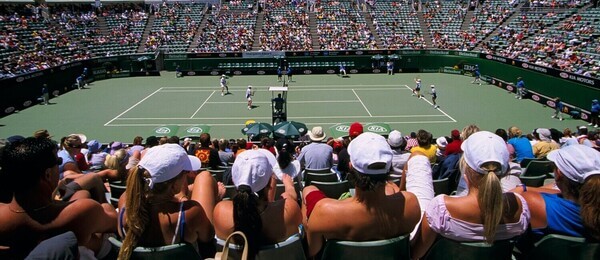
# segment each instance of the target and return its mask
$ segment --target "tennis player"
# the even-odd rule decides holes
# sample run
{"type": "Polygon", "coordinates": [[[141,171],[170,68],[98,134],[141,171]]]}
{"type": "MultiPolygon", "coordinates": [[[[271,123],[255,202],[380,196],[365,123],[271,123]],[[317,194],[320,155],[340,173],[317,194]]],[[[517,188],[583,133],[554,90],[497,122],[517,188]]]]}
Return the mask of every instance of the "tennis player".
{"type": "Polygon", "coordinates": [[[254,90],[253,92],[252,87],[253,86],[249,85],[246,91],[246,97],[248,106],[248,110],[251,110],[252,108],[252,97],[254,94],[254,90]]]}
{"type": "Polygon", "coordinates": [[[434,85],[431,85],[431,90],[430,94],[432,95],[432,99],[433,107],[436,109],[440,107],[436,104],[437,94],[436,90],[434,85]]]}
{"type": "Polygon", "coordinates": [[[226,78],[226,76],[227,75],[223,74],[220,79],[221,92],[221,96],[223,96],[230,93],[228,89],[226,78]]]}
{"type": "Polygon", "coordinates": [[[415,80],[416,85],[412,92],[412,96],[417,96],[417,98],[421,98],[420,89],[421,91],[421,80],[422,79],[418,78],[413,79],[415,80]]]}

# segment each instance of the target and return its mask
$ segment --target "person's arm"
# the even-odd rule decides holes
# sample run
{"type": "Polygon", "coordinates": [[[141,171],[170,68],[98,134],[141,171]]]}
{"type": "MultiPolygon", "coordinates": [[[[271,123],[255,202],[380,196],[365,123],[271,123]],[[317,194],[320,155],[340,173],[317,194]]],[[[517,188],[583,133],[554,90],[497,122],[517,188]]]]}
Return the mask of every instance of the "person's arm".
{"type": "Polygon", "coordinates": [[[543,191],[544,189],[538,189],[530,187],[526,187],[525,191],[522,186],[518,188],[512,190],[512,192],[522,195],[525,200],[529,209],[531,217],[530,218],[530,225],[532,229],[536,229],[545,228],[547,225],[547,219],[545,202],[539,191],[543,191]]]}
{"type": "Polygon", "coordinates": [[[283,185],[284,183],[285,190],[281,197],[285,199],[289,199],[295,201],[297,201],[297,193],[295,189],[292,177],[289,175],[284,173],[282,179],[283,185]]]}
{"type": "Polygon", "coordinates": [[[206,215],[210,222],[209,224],[213,222],[213,217],[212,213],[217,202],[218,195],[217,190],[217,184],[211,174],[207,171],[203,171],[197,175],[194,181],[193,189],[191,195],[191,199],[199,203],[202,207],[206,215]]]}
{"type": "Polygon", "coordinates": [[[414,237],[411,241],[411,246],[410,251],[411,255],[411,259],[417,259],[423,257],[436,240],[438,234],[431,229],[427,220],[426,213],[424,213],[422,219],[420,226],[414,237]]]}

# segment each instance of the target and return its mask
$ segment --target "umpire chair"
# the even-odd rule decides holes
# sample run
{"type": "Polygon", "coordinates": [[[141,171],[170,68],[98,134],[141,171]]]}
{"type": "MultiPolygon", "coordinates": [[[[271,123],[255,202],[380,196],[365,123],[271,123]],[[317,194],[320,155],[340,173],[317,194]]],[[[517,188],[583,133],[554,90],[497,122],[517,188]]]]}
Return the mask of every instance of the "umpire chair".
{"type": "Polygon", "coordinates": [[[269,87],[269,90],[272,94],[271,104],[272,110],[272,125],[275,125],[281,122],[287,121],[287,101],[286,103],[287,97],[288,87],[269,87]]]}

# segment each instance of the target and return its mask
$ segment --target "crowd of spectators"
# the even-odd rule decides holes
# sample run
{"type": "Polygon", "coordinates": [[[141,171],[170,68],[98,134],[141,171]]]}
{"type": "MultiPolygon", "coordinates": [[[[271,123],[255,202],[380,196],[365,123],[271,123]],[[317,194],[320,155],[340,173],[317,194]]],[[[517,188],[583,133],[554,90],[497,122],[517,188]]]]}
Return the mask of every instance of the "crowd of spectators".
{"type": "Polygon", "coordinates": [[[270,0],[265,2],[264,17],[264,24],[259,37],[259,48],[266,51],[273,50],[312,50],[312,40],[310,30],[310,25],[309,16],[304,5],[294,7],[281,0],[270,0]]]}
{"type": "MultiPolygon", "coordinates": [[[[0,225],[0,257],[23,258],[31,253],[46,256],[50,250],[79,244],[76,255],[103,258],[115,253],[102,246],[110,235],[124,242],[117,255],[128,259],[136,246],[153,247],[186,242],[209,257],[213,238],[222,241],[235,231],[242,231],[247,235],[250,254],[256,254],[261,246],[282,242],[299,233],[298,224],[304,224],[304,245],[309,258],[318,253],[327,239],[365,241],[391,238],[410,234],[412,257],[421,258],[439,236],[449,240],[491,243],[524,235],[533,242],[551,233],[596,240],[600,239],[596,198],[600,189],[600,139],[597,132],[580,125],[576,131],[538,128],[528,134],[515,126],[490,132],[473,125],[451,131],[448,136],[433,137],[427,130],[422,129],[404,136],[397,129],[384,136],[373,133],[363,133],[363,125],[357,122],[350,125],[347,135],[336,139],[327,136],[322,127],[315,126],[295,143],[288,139],[263,137],[260,142],[250,143],[243,139],[212,139],[209,133],[202,133],[197,142],[176,137],[135,137],[130,147],[117,140],[105,145],[82,134],[72,134],[54,141],[47,130],[36,131],[32,137],[12,136],[0,142],[0,211],[11,225],[0,225]],[[348,192],[339,198],[316,186],[301,184],[307,177],[306,171],[327,169],[335,178],[332,182],[351,181],[354,192],[348,192]],[[520,164],[526,159],[554,163],[553,177],[542,187],[524,186],[518,177],[528,169],[520,164]],[[457,189],[457,196],[435,195],[434,181],[442,178],[461,179],[448,187],[457,189]],[[75,236],[70,240],[58,239],[51,246],[36,247],[44,240],[69,231],[75,236]],[[125,191],[110,204],[104,195],[115,187],[108,184],[125,185],[125,191]],[[286,189],[277,196],[274,189],[279,181],[286,189]],[[226,191],[234,186],[234,194],[226,191]],[[183,214],[185,223],[172,219],[181,219],[183,214]],[[448,223],[463,223],[460,227],[448,223]],[[352,218],[341,217],[352,213],[352,218]],[[225,170],[227,174],[215,175],[225,170]]],[[[526,255],[532,247],[519,242],[519,253],[526,255]]],[[[63,254],[74,253],[64,249],[63,254]]]]}
{"type": "Polygon", "coordinates": [[[203,28],[197,43],[197,47],[192,51],[197,52],[221,52],[226,51],[230,52],[247,51],[251,50],[254,42],[254,33],[256,25],[256,14],[253,12],[241,12],[231,13],[221,12],[217,14],[211,14],[207,19],[207,26],[203,28]]]}
{"type": "Polygon", "coordinates": [[[129,3],[105,5],[101,7],[90,5],[28,5],[5,4],[0,16],[0,59],[2,63],[0,77],[5,78],[97,56],[106,56],[133,53],[138,50],[153,51],[161,48],[175,51],[212,52],[252,50],[256,39],[256,50],[310,50],[314,48],[338,50],[349,49],[414,49],[433,48],[482,51],[590,77],[598,77],[600,44],[596,36],[598,27],[593,23],[595,8],[575,14],[579,7],[587,3],[580,1],[533,1],[525,3],[525,8],[517,10],[518,2],[509,3],[495,0],[487,0],[474,5],[472,18],[466,21],[465,16],[470,5],[437,1],[425,2],[422,7],[406,1],[392,2],[369,1],[367,6],[359,6],[352,1],[291,1],[270,0],[254,3],[246,1],[232,1],[212,9],[205,28],[199,28],[205,6],[194,4],[167,3],[147,5],[129,3]],[[420,29],[420,23],[424,23],[431,35],[432,45],[428,47],[420,29]],[[254,36],[258,12],[264,13],[264,22],[259,35],[254,36]],[[144,29],[151,25],[151,33],[142,40],[144,29]],[[519,15],[511,22],[498,27],[512,15],[519,15]],[[376,30],[371,31],[366,20],[368,16],[376,30]],[[98,21],[105,18],[107,28],[101,28],[98,21]],[[149,15],[155,16],[155,24],[148,25],[149,15]],[[315,21],[309,21],[310,9],[316,16],[315,21]],[[424,21],[417,20],[419,10],[423,13],[424,21]],[[488,35],[498,32],[488,41],[482,42],[488,35]],[[316,26],[316,35],[311,35],[311,26],[316,26]],[[377,35],[382,45],[377,45],[377,35]]]}

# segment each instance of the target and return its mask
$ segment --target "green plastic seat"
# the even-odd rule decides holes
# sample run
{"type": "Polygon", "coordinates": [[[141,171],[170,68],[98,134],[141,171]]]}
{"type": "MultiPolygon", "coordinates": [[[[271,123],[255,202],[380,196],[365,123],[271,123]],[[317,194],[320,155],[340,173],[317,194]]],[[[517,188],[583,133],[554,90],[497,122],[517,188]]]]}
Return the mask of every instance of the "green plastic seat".
{"type": "Polygon", "coordinates": [[[547,235],[535,244],[535,246],[530,253],[527,259],[538,259],[543,260],[564,259],[577,260],[600,259],[600,243],[594,243],[586,242],[584,238],[580,238],[553,234],[551,235],[547,235]]]}
{"type": "Polygon", "coordinates": [[[436,259],[452,260],[453,259],[511,259],[514,242],[511,240],[507,240],[495,241],[492,245],[482,242],[460,242],[441,237],[436,241],[424,258],[429,260],[436,259]]]}
{"type": "MultiPolygon", "coordinates": [[[[129,258],[133,260],[137,259],[150,260],[157,259],[155,260],[164,259],[201,259],[201,257],[191,244],[183,243],[176,244],[157,247],[136,247],[132,253],[131,258],[129,258]]],[[[109,237],[109,241],[111,244],[114,255],[114,253],[118,254],[118,252],[122,246],[122,242],[117,239],[113,237],[109,237]]]]}
{"type": "MultiPolygon", "coordinates": [[[[295,234],[290,237],[286,240],[282,242],[276,244],[268,245],[261,247],[255,258],[257,260],[285,259],[288,260],[303,260],[307,259],[305,255],[301,240],[299,234],[295,234]]],[[[240,246],[234,244],[230,244],[229,249],[229,259],[240,259],[241,254],[240,250],[240,246]]],[[[217,238],[217,250],[222,251],[225,241],[217,238]]]]}
{"type": "Polygon", "coordinates": [[[341,182],[322,182],[314,180],[309,184],[315,186],[321,191],[328,197],[331,198],[336,199],[340,198],[341,195],[347,192],[349,192],[350,188],[350,185],[347,180],[345,180],[341,182]]]}
{"type": "Polygon", "coordinates": [[[321,259],[325,260],[360,259],[370,260],[381,259],[410,259],[409,244],[409,235],[405,235],[389,239],[373,241],[351,241],[329,240],[326,243],[324,247],[321,259]]]}

